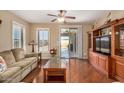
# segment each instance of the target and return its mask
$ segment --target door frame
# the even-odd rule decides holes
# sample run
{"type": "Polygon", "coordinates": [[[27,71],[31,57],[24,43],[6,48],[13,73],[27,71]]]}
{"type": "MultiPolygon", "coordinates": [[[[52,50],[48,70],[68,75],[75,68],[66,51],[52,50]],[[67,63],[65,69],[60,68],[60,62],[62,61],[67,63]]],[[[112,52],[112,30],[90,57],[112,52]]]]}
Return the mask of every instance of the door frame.
{"type": "MultiPolygon", "coordinates": [[[[60,41],[59,45],[59,49],[60,53],[59,51],[60,54],[60,58],[61,56],[61,29],[70,29],[68,28],[60,28],[59,37],[59,41],[60,41]]],[[[70,34],[69,36],[69,43],[70,45],[70,34]]],[[[70,50],[69,52],[69,59],[70,57],[70,50]]],[[[69,47],[70,47],[71,46],[69,46],[69,47]]],[[[68,59],[68,58],[67,57],[67,59],[68,59]]]]}
{"type": "MultiPolygon", "coordinates": [[[[62,28],[66,29],[66,28],[69,29],[69,28],[77,28],[79,32],[81,30],[82,31],[82,25],[61,25],[59,26],[59,43],[58,43],[59,45],[58,46],[59,46],[59,54],[61,58],[61,30],[62,28]]],[[[83,45],[82,45],[82,57],[83,57],[83,45]]],[[[76,54],[78,54],[78,46],[76,50],[76,54]]],[[[82,39],[83,39],[83,33],[82,33],[82,39]]],[[[83,44],[83,40],[82,40],[82,44],[83,44]]],[[[77,42],[78,43],[78,42],[77,42]]],[[[70,53],[70,52],[69,53],[70,53]]],[[[70,55],[70,54],[69,54],[70,55]]]]}

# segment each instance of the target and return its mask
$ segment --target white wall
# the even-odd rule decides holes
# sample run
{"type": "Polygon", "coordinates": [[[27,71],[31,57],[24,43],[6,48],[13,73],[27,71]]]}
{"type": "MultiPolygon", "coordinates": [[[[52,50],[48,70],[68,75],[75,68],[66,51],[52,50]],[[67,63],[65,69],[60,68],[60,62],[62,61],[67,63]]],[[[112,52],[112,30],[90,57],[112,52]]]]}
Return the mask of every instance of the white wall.
{"type": "Polygon", "coordinates": [[[92,29],[92,25],[90,24],[84,24],[83,27],[83,58],[86,59],[88,58],[88,36],[87,32],[92,30],[91,27],[92,29]]]}

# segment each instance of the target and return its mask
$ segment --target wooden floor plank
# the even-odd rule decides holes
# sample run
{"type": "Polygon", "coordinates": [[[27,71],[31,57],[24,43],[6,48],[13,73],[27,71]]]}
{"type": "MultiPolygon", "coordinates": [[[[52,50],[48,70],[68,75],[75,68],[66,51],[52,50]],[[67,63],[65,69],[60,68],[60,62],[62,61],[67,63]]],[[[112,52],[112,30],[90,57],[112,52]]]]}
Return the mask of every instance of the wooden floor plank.
{"type": "MultiPolygon", "coordinates": [[[[66,82],[69,83],[107,83],[114,82],[114,80],[108,78],[104,75],[98,71],[93,67],[92,68],[91,64],[89,64],[87,60],[71,59],[70,60],[67,64],[68,65],[67,67],[67,71],[66,75],[67,73],[66,82]]],[[[43,83],[43,73],[42,66],[49,60],[42,60],[42,62],[41,67],[38,67],[34,70],[22,80],[22,82],[31,83],[43,83]]]]}

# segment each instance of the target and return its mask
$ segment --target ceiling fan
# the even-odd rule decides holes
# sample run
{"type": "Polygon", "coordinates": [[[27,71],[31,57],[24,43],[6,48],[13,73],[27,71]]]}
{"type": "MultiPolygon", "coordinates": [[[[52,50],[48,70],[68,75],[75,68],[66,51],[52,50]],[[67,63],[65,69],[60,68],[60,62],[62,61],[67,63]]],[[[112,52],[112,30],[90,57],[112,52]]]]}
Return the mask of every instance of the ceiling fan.
{"type": "Polygon", "coordinates": [[[61,22],[65,22],[66,24],[66,20],[64,19],[76,19],[76,17],[70,16],[66,16],[64,15],[68,12],[65,10],[61,10],[58,12],[61,12],[57,15],[51,14],[46,14],[49,16],[57,17],[55,19],[51,20],[51,22],[55,22],[56,21],[61,22]]]}

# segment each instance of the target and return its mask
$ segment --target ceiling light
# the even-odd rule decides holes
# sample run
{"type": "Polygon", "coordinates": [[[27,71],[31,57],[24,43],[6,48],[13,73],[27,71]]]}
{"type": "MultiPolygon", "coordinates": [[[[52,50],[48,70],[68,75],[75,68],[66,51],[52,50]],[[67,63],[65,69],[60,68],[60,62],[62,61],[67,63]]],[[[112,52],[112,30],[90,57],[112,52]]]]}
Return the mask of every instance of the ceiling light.
{"type": "Polygon", "coordinates": [[[60,17],[56,19],[60,22],[64,22],[65,21],[64,17],[60,17]]]}

